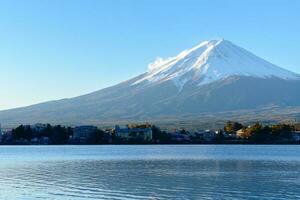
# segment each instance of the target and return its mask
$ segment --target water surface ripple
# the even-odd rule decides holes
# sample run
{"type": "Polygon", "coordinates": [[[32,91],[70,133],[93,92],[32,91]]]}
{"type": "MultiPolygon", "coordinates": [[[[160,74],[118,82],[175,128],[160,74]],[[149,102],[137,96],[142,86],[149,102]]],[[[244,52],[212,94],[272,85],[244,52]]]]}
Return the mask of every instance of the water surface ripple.
{"type": "Polygon", "coordinates": [[[154,146],[0,146],[0,199],[23,199],[27,200],[36,199],[58,199],[63,200],[70,199],[118,199],[122,200],[133,199],[260,199],[300,199],[300,146],[270,146],[215,145],[158,145],[154,146]]]}

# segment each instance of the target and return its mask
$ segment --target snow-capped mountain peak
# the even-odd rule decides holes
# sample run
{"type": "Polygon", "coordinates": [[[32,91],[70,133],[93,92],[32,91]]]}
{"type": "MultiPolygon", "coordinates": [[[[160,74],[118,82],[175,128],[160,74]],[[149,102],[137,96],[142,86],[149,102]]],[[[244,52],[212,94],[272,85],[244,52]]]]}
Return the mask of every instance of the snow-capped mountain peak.
{"type": "MultiPolygon", "coordinates": [[[[147,121],[168,122],[174,119],[176,123],[180,120],[198,120],[207,115],[209,121],[213,115],[220,119],[221,113],[228,112],[234,117],[239,116],[244,116],[246,110],[253,112],[268,109],[265,119],[269,120],[274,108],[290,113],[294,108],[299,110],[300,104],[300,76],[276,66],[225,40],[212,40],[203,42],[193,48],[182,52],[176,56],[165,59],[158,59],[150,65],[148,71],[131,79],[110,87],[88,94],[69,99],[47,102],[22,108],[4,111],[0,111],[0,122],[12,126],[20,124],[51,123],[84,124],[91,123],[102,124],[106,121],[109,125],[113,121],[117,123],[123,123],[127,121],[147,121]],[[227,81],[223,80],[231,76],[239,76],[239,78],[231,78],[227,81]]],[[[252,114],[249,118],[255,120],[257,116],[252,114]]],[[[222,116],[227,120],[230,115],[226,114],[222,116]]],[[[284,120],[288,114],[283,113],[284,120]]],[[[278,119],[277,110],[274,116],[278,119]]],[[[294,120],[295,112],[292,113],[294,120]]]]}
{"type": "Polygon", "coordinates": [[[187,82],[192,82],[198,85],[203,85],[232,76],[243,76],[263,78],[269,78],[274,77],[284,79],[300,79],[299,75],[279,67],[264,60],[224,39],[214,40],[205,41],[190,49],[184,51],[176,56],[165,59],[159,58],[149,65],[147,73],[140,79],[133,83],[134,85],[141,84],[151,84],[160,83],[165,81],[172,80],[177,87],[178,87],[180,91],[187,82]]]}

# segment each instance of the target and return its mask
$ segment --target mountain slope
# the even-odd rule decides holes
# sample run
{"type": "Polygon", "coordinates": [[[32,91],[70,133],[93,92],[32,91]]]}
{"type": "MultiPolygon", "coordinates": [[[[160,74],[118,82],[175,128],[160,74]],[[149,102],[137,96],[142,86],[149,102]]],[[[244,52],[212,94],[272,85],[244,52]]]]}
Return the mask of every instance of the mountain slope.
{"type": "Polygon", "coordinates": [[[272,64],[229,42],[225,40],[212,40],[210,41],[206,41],[191,49],[181,52],[178,56],[169,58],[164,60],[163,59],[159,59],[148,67],[149,69],[147,74],[136,82],[133,84],[139,84],[145,82],[151,84],[171,80],[180,88],[187,82],[194,82],[194,84],[203,85],[232,76],[250,76],[260,78],[270,78],[275,77],[285,79],[299,79],[299,75],[286,70],[272,64]]]}
{"type": "Polygon", "coordinates": [[[276,107],[283,107],[300,106],[300,76],[276,66],[225,40],[214,40],[204,42],[194,48],[185,51],[174,57],[163,60],[159,60],[150,65],[147,72],[137,77],[114,86],[89,94],[70,99],[48,102],[27,107],[9,110],[0,112],[0,122],[6,125],[13,125],[21,123],[30,123],[43,122],[69,124],[98,124],[102,122],[116,122],[131,120],[145,120],[169,118],[183,118],[187,115],[198,116],[207,113],[253,109],[276,107]]]}

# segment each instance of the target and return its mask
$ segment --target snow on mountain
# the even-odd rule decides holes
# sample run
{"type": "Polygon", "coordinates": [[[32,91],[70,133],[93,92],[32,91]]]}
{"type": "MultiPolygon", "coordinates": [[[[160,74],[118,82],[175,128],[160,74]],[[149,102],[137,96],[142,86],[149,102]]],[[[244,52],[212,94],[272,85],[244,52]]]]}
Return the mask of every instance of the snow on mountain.
{"type": "Polygon", "coordinates": [[[181,90],[187,82],[192,82],[198,85],[203,85],[227,78],[231,76],[240,76],[264,78],[269,78],[273,77],[289,80],[300,79],[299,75],[279,67],[264,60],[226,40],[220,39],[222,40],[215,40],[205,41],[194,47],[188,50],[183,51],[179,55],[165,59],[156,59],[155,62],[151,63],[147,72],[142,78],[133,83],[133,85],[142,84],[152,84],[159,83],[170,80],[181,90]]]}
{"type": "MultiPolygon", "coordinates": [[[[177,56],[165,59],[157,59],[154,63],[150,64],[147,72],[131,79],[110,87],[88,94],[68,99],[47,102],[26,107],[8,110],[0,112],[0,123],[9,126],[24,124],[44,123],[78,125],[83,124],[123,123],[127,121],[141,121],[156,120],[160,122],[172,120],[179,120],[193,119],[198,120],[200,116],[207,116],[211,120],[210,113],[219,117],[219,112],[235,112],[239,117],[240,111],[269,109],[268,114],[275,108],[281,109],[294,110],[300,108],[300,76],[276,66],[225,40],[213,40],[203,42],[191,49],[184,51],[177,56]]],[[[269,115],[266,115],[266,120],[270,120],[269,115]]]]}

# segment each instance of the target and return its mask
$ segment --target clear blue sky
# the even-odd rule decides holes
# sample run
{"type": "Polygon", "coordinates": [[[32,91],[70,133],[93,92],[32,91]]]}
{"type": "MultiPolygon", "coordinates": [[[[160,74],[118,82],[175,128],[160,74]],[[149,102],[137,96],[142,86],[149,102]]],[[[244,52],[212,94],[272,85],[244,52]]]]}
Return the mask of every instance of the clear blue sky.
{"type": "Polygon", "coordinates": [[[155,57],[167,57],[172,56],[207,39],[225,38],[282,67],[300,73],[300,0],[251,0],[245,1],[231,0],[196,0],[192,1],[184,0],[179,1],[175,0],[80,0],[0,0],[0,110],[37,103],[43,101],[75,96],[97,90],[114,84],[144,72],[155,57]]]}

